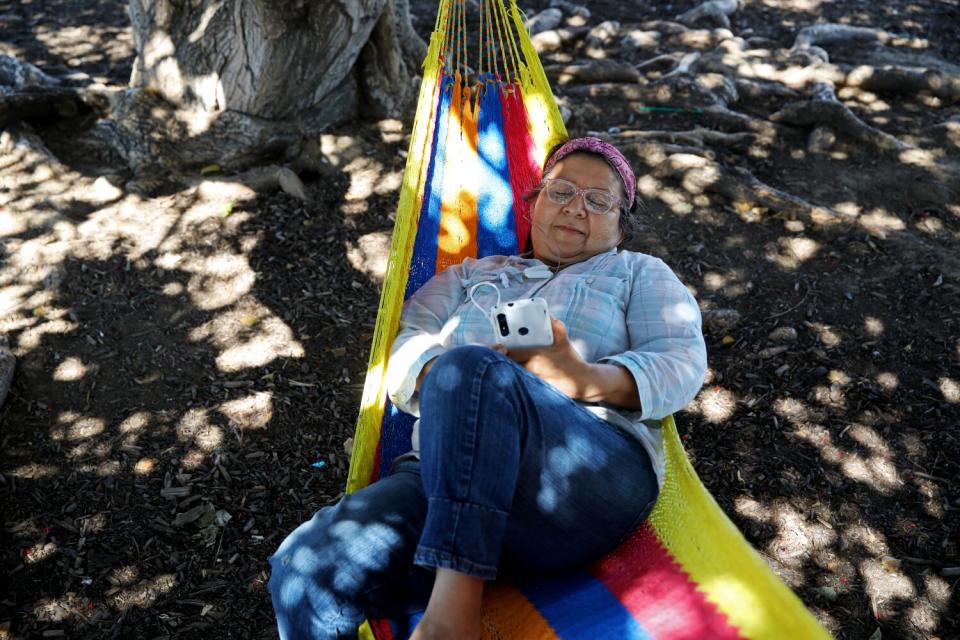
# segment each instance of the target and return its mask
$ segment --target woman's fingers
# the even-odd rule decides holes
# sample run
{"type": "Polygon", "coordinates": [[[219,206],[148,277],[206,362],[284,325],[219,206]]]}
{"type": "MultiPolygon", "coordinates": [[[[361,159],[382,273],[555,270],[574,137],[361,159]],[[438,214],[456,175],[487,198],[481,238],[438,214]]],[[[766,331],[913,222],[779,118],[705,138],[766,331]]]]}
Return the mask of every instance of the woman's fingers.
{"type": "Polygon", "coordinates": [[[568,341],[568,334],[564,323],[558,319],[551,316],[551,322],[554,340],[553,345],[555,347],[559,346],[568,341]]]}

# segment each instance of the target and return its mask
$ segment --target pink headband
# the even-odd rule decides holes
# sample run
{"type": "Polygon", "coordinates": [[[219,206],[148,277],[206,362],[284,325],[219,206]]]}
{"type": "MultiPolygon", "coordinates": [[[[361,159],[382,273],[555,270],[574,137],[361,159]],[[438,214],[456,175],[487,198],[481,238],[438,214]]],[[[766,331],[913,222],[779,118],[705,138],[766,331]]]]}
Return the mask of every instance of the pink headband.
{"type": "Polygon", "coordinates": [[[601,156],[618,174],[623,184],[627,200],[628,208],[632,208],[635,200],[636,184],[635,175],[629,163],[622,153],[612,145],[594,137],[582,137],[569,140],[557,149],[548,160],[544,168],[543,175],[547,176],[556,163],[565,157],[573,153],[580,152],[592,153],[601,156]]]}

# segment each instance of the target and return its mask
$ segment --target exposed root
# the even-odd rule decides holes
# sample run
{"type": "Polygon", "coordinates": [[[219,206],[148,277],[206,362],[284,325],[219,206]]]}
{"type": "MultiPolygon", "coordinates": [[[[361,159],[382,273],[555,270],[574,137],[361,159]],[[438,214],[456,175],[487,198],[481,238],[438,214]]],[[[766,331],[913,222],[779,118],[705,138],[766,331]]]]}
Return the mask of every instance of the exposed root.
{"type": "MultiPolygon", "coordinates": [[[[653,167],[653,176],[660,178],[670,178],[679,181],[684,190],[692,194],[708,192],[715,193],[735,202],[752,202],[772,210],[819,225],[833,224],[841,220],[840,215],[831,209],[812,204],[800,198],[765,184],[745,169],[726,167],[704,157],[686,154],[672,154],[653,167]]],[[[650,150],[643,150],[646,155],[650,150]]]]}
{"type": "Polygon", "coordinates": [[[641,81],[642,77],[640,73],[634,66],[627,63],[603,60],[596,60],[581,64],[563,65],[549,65],[543,69],[549,79],[559,85],[578,84],[614,83],[620,82],[629,83],[636,83],[641,81]]]}
{"type": "Polygon", "coordinates": [[[911,147],[895,137],[865,123],[836,98],[832,85],[825,83],[817,83],[814,87],[811,99],[788,104],[782,109],[770,117],[771,121],[784,123],[797,126],[826,125],[838,133],[879,150],[890,151],[900,151],[911,147]]]}
{"type": "Polygon", "coordinates": [[[298,176],[290,168],[273,165],[254,168],[233,176],[207,178],[200,180],[183,180],[186,185],[197,188],[198,197],[207,200],[236,200],[256,197],[256,195],[280,190],[302,201],[308,201],[304,185],[298,176]]]}
{"type": "Polygon", "coordinates": [[[567,87],[564,92],[570,96],[597,98],[616,98],[640,105],[670,106],[675,108],[695,110],[699,115],[703,109],[717,104],[718,100],[717,96],[688,76],[679,76],[666,83],[653,85],[614,83],[601,83],[567,87]]]}
{"type": "Polygon", "coordinates": [[[768,98],[798,98],[800,94],[796,90],[777,82],[755,81],[742,78],[736,78],[735,85],[737,90],[738,98],[736,102],[747,98],[751,99],[768,98]]]}
{"type": "Polygon", "coordinates": [[[936,140],[942,148],[949,153],[960,153],[960,115],[955,115],[948,121],[922,129],[920,134],[932,140],[936,140]]]}
{"type": "Polygon", "coordinates": [[[106,115],[110,108],[109,96],[107,92],[56,86],[33,86],[0,95],[0,128],[19,120],[56,117],[69,118],[75,117],[83,113],[93,111],[99,116],[106,115]]]}
{"type": "Polygon", "coordinates": [[[661,20],[654,20],[641,23],[640,28],[649,31],[655,31],[665,35],[673,35],[686,32],[688,30],[686,26],[677,22],[661,20]]]}
{"type": "Polygon", "coordinates": [[[730,109],[723,105],[714,105],[703,110],[703,118],[723,126],[732,127],[756,133],[760,140],[769,142],[777,132],[777,125],[771,122],[757,119],[737,111],[730,109]]]}
{"type": "Polygon", "coordinates": [[[31,64],[6,55],[0,55],[0,85],[16,89],[27,87],[50,87],[59,85],[60,81],[31,64]]]}
{"type": "Polygon", "coordinates": [[[693,52],[683,56],[679,61],[674,69],[663,76],[660,80],[661,81],[665,80],[673,76],[683,74],[689,74],[694,66],[701,56],[701,54],[697,52],[693,52]]]}
{"type": "Polygon", "coordinates": [[[703,149],[706,145],[734,148],[747,146],[756,141],[756,134],[747,132],[735,133],[726,133],[698,127],[688,131],[625,131],[612,136],[618,143],[627,143],[645,140],[673,144],[686,145],[691,148],[703,149]]]}
{"type": "Polygon", "coordinates": [[[15,123],[6,126],[0,134],[0,153],[5,158],[0,169],[7,168],[8,159],[22,164],[22,169],[33,171],[42,165],[50,177],[66,174],[69,171],[47,147],[40,137],[36,134],[30,126],[22,123],[15,123]]]}
{"type": "Polygon", "coordinates": [[[672,71],[684,58],[683,54],[676,53],[670,54],[662,54],[637,64],[635,67],[638,71],[642,71],[650,69],[655,69],[666,66],[672,71]]]}
{"type": "Polygon", "coordinates": [[[848,70],[842,82],[844,86],[855,87],[877,93],[891,93],[908,94],[927,93],[950,102],[960,101],[960,77],[932,69],[913,68],[889,66],[877,67],[862,65],[848,70]]]}
{"type": "Polygon", "coordinates": [[[576,28],[561,28],[542,32],[532,36],[531,40],[535,49],[539,53],[544,53],[561,49],[577,39],[586,35],[589,30],[589,27],[578,27],[576,28]]]}
{"type": "Polygon", "coordinates": [[[842,24],[827,23],[809,26],[800,30],[795,39],[793,49],[798,50],[807,49],[814,46],[827,46],[837,44],[857,44],[876,43],[885,44],[892,39],[890,34],[883,30],[867,27],[860,27],[842,24]]]}
{"type": "Polygon", "coordinates": [[[730,23],[729,16],[736,12],[743,5],[742,0],[709,0],[676,17],[677,21],[691,26],[701,20],[708,19],[725,28],[730,28],[730,23]]]}

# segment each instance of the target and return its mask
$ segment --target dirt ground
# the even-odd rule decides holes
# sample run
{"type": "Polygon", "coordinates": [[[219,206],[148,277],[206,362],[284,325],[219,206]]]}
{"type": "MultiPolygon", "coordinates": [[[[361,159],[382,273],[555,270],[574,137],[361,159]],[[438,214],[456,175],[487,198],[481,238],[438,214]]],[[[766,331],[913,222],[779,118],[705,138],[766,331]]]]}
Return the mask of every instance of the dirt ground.
{"type": "MultiPolygon", "coordinates": [[[[148,184],[63,142],[63,123],[32,122],[65,167],[54,175],[25,150],[5,148],[0,164],[0,325],[19,361],[10,395],[0,410],[0,492],[3,512],[0,638],[273,638],[266,559],[285,534],[342,492],[406,144],[409,123],[386,121],[342,126],[324,139],[335,166],[325,175],[305,176],[310,201],[241,189],[166,188],[160,175],[148,184]]],[[[701,480],[767,561],[837,638],[958,638],[960,543],[960,202],[949,197],[934,169],[851,147],[834,156],[803,155],[805,132],[796,131],[764,154],[722,156],[779,188],[848,213],[854,222],[829,230],[708,195],[676,207],[668,197],[648,196],[644,230],[629,248],[661,256],[696,293],[705,314],[710,370],[706,386],[677,422],[701,480]]],[[[125,85],[134,56],[123,3],[86,0],[0,1],[0,52],[24,58],[53,74],[81,73],[107,85],[125,85]]],[[[956,1],[748,0],[734,19],[737,27],[788,46],[798,27],[820,20],[868,25],[925,37],[938,56],[960,65],[960,8],[956,1]]],[[[698,115],[632,112],[628,104],[563,97],[572,112],[571,134],[620,128],[691,129],[698,115]]],[[[902,136],[960,113],[960,105],[934,105],[918,96],[856,111],[875,125],[902,136]]],[[[592,23],[670,18],[693,3],[654,6],[605,1],[590,3],[592,23]]],[[[423,33],[433,25],[432,2],[414,2],[415,26],[423,33]]]]}

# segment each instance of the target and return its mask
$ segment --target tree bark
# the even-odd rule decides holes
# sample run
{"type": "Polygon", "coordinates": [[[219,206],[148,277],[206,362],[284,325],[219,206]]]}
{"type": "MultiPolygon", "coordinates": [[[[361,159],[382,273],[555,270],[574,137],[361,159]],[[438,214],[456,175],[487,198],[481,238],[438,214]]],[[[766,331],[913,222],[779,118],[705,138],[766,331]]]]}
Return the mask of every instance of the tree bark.
{"type": "Polygon", "coordinates": [[[127,161],[136,171],[158,164],[180,166],[211,164],[234,167],[297,157],[303,141],[360,114],[382,117],[402,114],[413,94],[411,76],[421,61],[425,48],[410,26],[407,0],[332,0],[321,2],[302,0],[130,0],[129,9],[137,55],[130,83],[132,89],[116,101],[112,122],[102,122],[96,136],[122,140],[127,161]]]}

